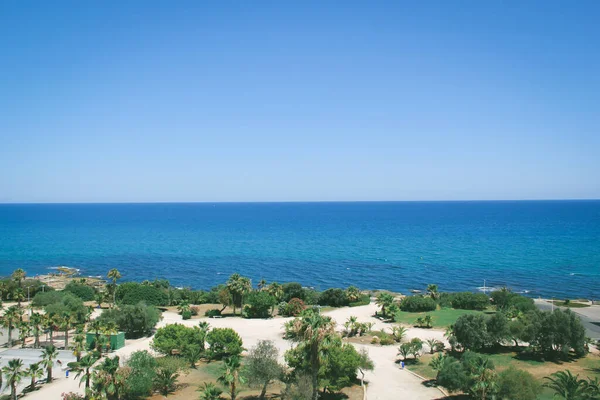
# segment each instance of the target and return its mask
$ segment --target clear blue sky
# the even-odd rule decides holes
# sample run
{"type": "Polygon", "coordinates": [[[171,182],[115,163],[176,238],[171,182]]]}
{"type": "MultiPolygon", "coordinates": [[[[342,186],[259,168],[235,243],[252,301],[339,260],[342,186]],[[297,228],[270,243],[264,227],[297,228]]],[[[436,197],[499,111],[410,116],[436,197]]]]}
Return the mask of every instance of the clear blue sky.
{"type": "Polygon", "coordinates": [[[512,199],[600,198],[600,1],[446,1],[431,2],[251,1],[1,1],[0,11],[0,202],[242,201],[512,199]]]}

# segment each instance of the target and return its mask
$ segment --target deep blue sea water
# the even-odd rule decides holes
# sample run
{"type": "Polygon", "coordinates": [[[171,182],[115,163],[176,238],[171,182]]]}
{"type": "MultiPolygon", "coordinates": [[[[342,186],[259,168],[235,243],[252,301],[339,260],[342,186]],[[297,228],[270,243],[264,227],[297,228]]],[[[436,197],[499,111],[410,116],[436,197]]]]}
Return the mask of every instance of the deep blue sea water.
{"type": "Polygon", "coordinates": [[[256,280],[298,281],[320,289],[353,284],[363,288],[402,291],[424,288],[427,283],[438,283],[441,290],[477,290],[486,279],[487,286],[508,286],[517,291],[530,291],[531,296],[600,297],[600,201],[542,201],[508,202],[394,202],[324,203],[65,204],[0,205],[0,274],[4,275],[21,266],[31,275],[41,274],[58,265],[80,268],[83,275],[103,275],[114,266],[121,271],[125,280],[167,278],[176,285],[206,288],[225,281],[230,273],[239,272],[256,280]]]}

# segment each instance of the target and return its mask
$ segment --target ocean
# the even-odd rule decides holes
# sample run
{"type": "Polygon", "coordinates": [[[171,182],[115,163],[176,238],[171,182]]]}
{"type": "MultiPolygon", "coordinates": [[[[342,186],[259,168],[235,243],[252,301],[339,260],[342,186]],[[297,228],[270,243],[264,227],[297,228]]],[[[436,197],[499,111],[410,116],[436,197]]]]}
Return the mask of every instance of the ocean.
{"type": "Polygon", "coordinates": [[[320,289],[353,285],[366,289],[386,289],[406,293],[413,289],[422,290],[430,283],[437,283],[442,291],[475,291],[482,287],[508,287],[532,296],[600,298],[600,201],[472,201],[464,202],[216,203],[94,204],[0,204],[0,274],[4,275],[21,266],[30,276],[47,273],[55,266],[79,267],[83,276],[105,275],[110,268],[119,268],[125,280],[168,278],[173,285],[204,289],[224,282],[231,273],[238,272],[252,278],[255,284],[262,278],[283,282],[296,281],[320,289]]]}

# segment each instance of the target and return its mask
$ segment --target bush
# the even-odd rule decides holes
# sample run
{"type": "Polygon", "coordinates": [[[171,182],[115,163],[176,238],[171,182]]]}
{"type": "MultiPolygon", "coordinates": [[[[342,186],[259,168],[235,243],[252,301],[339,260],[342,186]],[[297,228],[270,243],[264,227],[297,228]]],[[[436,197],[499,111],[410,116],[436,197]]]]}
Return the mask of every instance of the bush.
{"type": "Polygon", "coordinates": [[[200,308],[197,306],[192,306],[191,305],[190,310],[192,316],[196,316],[199,315],[200,308]]]}
{"type": "Polygon", "coordinates": [[[491,299],[496,308],[507,313],[515,312],[519,312],[523,313],[537,309],[536,308],[533,299],[514,293],[506,289],[491,292],[491,299]]]}
{"type": "Polygon", "coordinates": [[[271,311],[276,303],[276,298],[264,291],[258,292],[253,292],[249,294],[246,298],[246,302],[247,304],[244,309],[244,313],[247,318],[267,318],[271,317],[271,311]]]}
{"type": "Polygon", "coordinates": [[[206,335],[206,341],[210,347],[208,353],[209,357],[213,359],[222,359],[222,358],[240,354],[244,350],[242,340],[236,331],[230,328],[214,328],[206,335]]]}
{"type": "Polygon", "coordinates": [[[285,316],[293,316],[295,317],[299,315],[304,311],[306,307],[303,301],[297,298],[293,298],[287,303],[280,303],[278,310],[280,315],[285,316]]]}
{"type": "Polygon", "coordinates": [[[124,305],[114,309],[104,310],[98,319],[103,322],[114,322],[117,326],[119,330],[125,333],[126,338],[131,339],[150,335],[160,319],[160,314],[159,310],[152,306],[148,306],[142,302],[135,305],[124,305]]]}
{"type": "Polygon", "coordinates": [[[407,312],[422,312],[433,311],[438,307],[435,301],[429,297],[417,296],[406,296],[400,303],[400,310],[407,312]]]}
{"type": "Polygon", "coordinates": [[[88,309],[83,303],[81,299],[68,292],[55,292],[60,294],[60,301],[58,302],[49,304],[44,307],[45,313],[51,316],[56,315],[62,315],[65,313],[69,313],[74,316],[78,323],[84,323],[87,315],[88,309]]]}
{"type": "Polygon", "coordinates": [[[465,314],[459,317],[453,326],[453,335],[458,343],[466,350],[479,350],[483,348],[489,340],[487,330],[486,318],[482,315],[465,314]]]}
{"type": "Polygon", "coordinates": [[[182,312],[182,318],[183,320],[187,320],[191,319],[192,315],[192,314],[190,310],[186,310],[182,312]]]}
{"type": "Polygon", "coordinates": [[[185,345],[189,345],[192,344],[200,346],[201,350],[204,350],[204,346],[206,335],[199,327],[186,327],[180,324],[171,324],[158,329],[151,343],[151,348],[160,353],[167,356],[176,354],[180,354],[185,345]]]}
{"type": "Polygon", "coordinates": [[[160,306],[167,306],[169,302],[168,294],[164,289],[160,289],[156,287],[148,285],[144,285],[133,282],[127,282],[118,286],[116,292],[116,299],[119,304],[125,304],[134,305],[144,301],[147,305],[160,306]]]}
{"type": "Polygon", "coordinates": [[[306,297],[306,293],[305,290],[300,283],[294,282],[290,282],[292,283],[287,283],[283,284],[282,288],[283,292],[282,301],[288,302],[294,298],[300,299],[304,301],[306,297]]]}
{"type": "Polygon", "coordinates": [[[350,302],[348,305],[351,307],[355,307],[360,306],[369,305],[371,301],[370,296],[371,295],[366,294],[362,294],[364,295],[361,295],[359,300],[354,302],[350,302]]]}
{"type": "Polygon", "coordinates": [[[346,292],[343,290],[338,288],[336,289],[328,289],[324,291],[319,295],[318,300],[318,304],[324,306],[339,307],[348,306],[349,302],[346,292]]]}
{"type": "Polygon", "coordinates": [[[210,318],[218,316],[221,316],[221,310],[217,309],[210,309],[205,312],[205,316],[206,316],[210,318]]]}
{"type": "Polygon", "coordinates": [[[33,307],[44,307],[48,305],[57,303],[61,303],[63,298],[64,293],[59,291],[51,291],[47,292],[42,292],[38,293],[33,297],[32,302],[33,307]]]}
{"type": "Polygon", "coordinates": [[[541,392],[541,388],[539,384],[529,372],[517,369],[511,366],[499,374],[497,382],[498,386],[498,396],[500,399],[523,400],[536,400],[541,392]]]}
{"type": "Polygon", "coordinates": [[[137,351],[132,353],[125,365],[131,369],[128,377],[125,382],[123,397],[129,399],[146,398],[152,394],[153,384],[156,374],[157,361],[155,359],[148,351],[137,351]]]}
{"type": "Polygon", "coordinates": [[[453,295],[451,303],[453,308],[457,309],[474,310],[484,310],[488,307],[490,303],[489,298],[485,293],[460,292],[453,295]]]}
{"type": "Polygon", "coordinates": [[[84,301],[92,301],[95,299],[95,295],[96,291],[91,287],[85,284],[79,283],[75,281],[70,281],[64,289],[65,292],[69,292],[78,297],[84,301]]]}

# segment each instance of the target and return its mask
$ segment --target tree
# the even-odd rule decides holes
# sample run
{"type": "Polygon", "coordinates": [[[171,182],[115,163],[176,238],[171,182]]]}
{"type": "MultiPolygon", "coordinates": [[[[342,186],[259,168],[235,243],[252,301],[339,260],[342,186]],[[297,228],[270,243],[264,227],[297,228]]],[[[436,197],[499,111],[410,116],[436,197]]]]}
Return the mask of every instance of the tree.
{"type": "Polygon", "coordinates": [[[388,318],[388,311],[394,302],[394,298],[391,294],[384,292],[380,292],[382,293],[379,293],[376,299],[376,304],[381,307],[381,314],[383,318],[388,318]]]}
{"type": "Polygon", "coordinates": [[[249,318],[267,318],[271,317],[271,311],[276,303],[276,299],[271,295],[265,291],[251,292],[247,297],[247,304],[244,309],[245,316],[249,318]]]}
{"type": "Polygon", "coordinates": [[[406,335],[407,331],[406,327],[400,326],[393,326],[392,329],[392,335],[394,339],[395,342],[400,343],[406,335]]]}
{"type": "Polygon", "coordinates": [[[63,312],[59,320],[60,321],[60,325],[63,330],[65,337],[65,348],[68,348],[69,332],[69,331],[77,321],[76,319],[70,312],[66,311],[67,312],[63,312]]]}
{"type": "Polygon", "coordinates": [[[224,392],[212,383],[208,382],[204,382],[202,388],[201,386],[198,390],[201,392],[200,397],[201,400],[218,400],[222,399],[221,394],[224,392]]]}
{"type": "Polygon", "coordinates": [[[81,377],[79,386],[85,382],[85,393],[87,394],[89,390],[90,386],[90,381],[92,373],[91,370],[93,366],[97,360],[91,353],[89,353],[82,357],[76,364],[74,371],[76,374],[75,379],[81,377]]]}
{"type": "Polygon", "coordinates": [[[435,300],[439,297],[438,286],[439,285],[433,284],[429,284],[427,287],[427,292],[431,299],[435,300]]]}
{"type": "Polygon", "coordinates": [[[323,306],[340,307],[346,306],[349,304],[349,300],[345,291],[341,289],[337,288],[331,288],[324,291],[319,295],[318,300],[318,304],[323,306]]]}
{"type": "Polygon", "coordinates": [[[501,312],[495,312],[486,322],[486,328],[488,336],[488,341],[490,345],[495,346],[500,346],[504,341],[510,337],[509,322],[505,314],[501,312]]]}
{"type": "Polygon", "coordinates": [[[485,317],[482,315],[467,314],[459,317],[453,326],[452,331],[453,335],[464,350],[479,350],[483,348],[488,341],[487,327],[485,317]]]}
{"type": "Polygon", "coordinates": [[[165,396],[174,391],[183,366],[178,361],[178,360],[172,357],[166,357],[161,359],[157,368],[156,375],[154,379],[154,388],[159,391],[159,393],[165,396]]]}
{"type": "Polygon", "coordinates": [[[19,339],[21,343],[21,348],[25,348],[26,343],[26,339],[30,336],[31,332],[31,328],[29,323],[23,321],[18,324],[19,334],[19,339]]]}
{"type": "Polygon", "coordinates": [[[44,348],[40,357],[42,358],[42,366],[46,368],[47,373],[47,377],[46,382],[49,383],[52,381],[52,371],[55,361],[58,356],[58,352],[55,346],[51,345],[44,348]]]}
{"type": "Polygon", "coordinates": [[[237,273],[233,273],[229,278],[226,284],[228,290],[232,297],[233,313],[235,314],[238,306],[243,308],[243,298],[245,294],[249,293],[252,289],[252,285],[250,279],[242,276],[237,273]]]}
{"type": "Polygon", "coordinates": [[[221,375],[218,377],[217,381],[228,388],[231,396],[231,400],[235,400],[237,395],[237,385],[245,383],[245,378],[240,375],[241,364],[238,355],[233,356],[227,357],[224,361],[223,370],[222,368],[221,375]]]}
{"type": "Polygon", "coordinates": [[[76,358],[76,362],[80,361],[83,354],[86,349],[85,336],[81,334],[79,334],[75,336],[74,341],[75,342],[72,346],[73,354],[76,358]]]}
{"type": "Polygon", "coordinates": [[[256,346],[251,349],[248,355],[245,359],[245,364],[246,372],[250,385],[256,387],[261,387],[260,399],[264,399],[268,385],[281,376],[283,368],[278,361],[279,351],[272,341],[260,340],[256,346]]]}
{"type": "Polygon", "coordinates": [[[434,338],[430,338],[432,339],[428,339],[425,341],[427,344],[428,345],[430,354],[435,354],[433,353],[439,350],[441,344],[443,347],[443,343],[440,341],[434,338]]]}
{"type": "Polygon", "coordinates": [[[119,369],[119,355],[111,358],[105,358],[101,364],[97,366],[96,371],[104,373],[106,383],[105,384],[104,390],[108,398],[112,398],[119,399],[119,393],[123,383],[120,378],[119,369]]]}
{"type": "Polygon", "coordinates": [[[326,350],[327,346],[331,341],[335,334],[335,324],[330,317],[324,316],[313,310],[307,310],[303,317],[294,320],[293,328],[295,332],[293,340],[300,342],[300,346],[304,347],[307,351],[308,355],[307,359],[311,376],[312,388],[312,400],[318,400],[318,379],[319,371],[326,357],[326,350]]]}
{"type": "Polygon", "coordinates": [[[29,388],[30,391],[33,391],[35,389],[36,381],[37,378],[41,378],[43,376],[44,372],[39,362],[37,363],[30,364],[30,366],[24,371],[24,375],[29,377],[31,378],[31,382],[29,388]]]}
{"type": "Polygon", "coordinates": [[[412,347],[411,343],[402,343],[399,348],[398,353],[398,355],[401,355],[404,361],[406,361],[408,357],[408,355],[410,355],[412,351],[412,347]]]}
{"type": "Polygon", "coordinates": [[[183,345],[181,351],[181,355],[190,363],[190,367],[196,369],[196,364],[200,359],[203,353],[203,349],[200,345],[191,343],[187,343],[183,345]]]}
{"type": "Polygon", "coordinates": [[[244,349],[242,340],[236,331],[230,328],[213,328],[206,336],[206,341],[209,345],[208,355],[213,359],[221,359],[226,357],[239,356],[244,349]]]}
{"type": "Polygon", "coordinates": [[[39,348],[40,347],[40,343],[39,339],[42,327],[43,319],[41,314],[37,313],[32,313],[31,317],[30,318],[30,325],[32,329],[32,332],[34,336],[34,343],[33,347],[35,348],[39,348]]]}
{"type": "Polygon", "coordinates": [[[543,385],[555,391],[554,397],[566,400],[587,400],[588,398],[587,394],[588,388],[587,382],[585,380],[579,379],[579,375],[574,375],[568,370],[560,371],[554,373],[549,377],[544,377],[548,381],[543,385]]]}
{"type": "Polygon", "coordinates": [[[2,372],[6,378],[7,384],[11,389],[11,400],[17,400],[17,385],[21,380],[24,374],[23,367],[23,361],[19,358],[8,360],[8,365],[2,368],[2,372]]]}
{"type": "Polygon", "coordinates": [[[129,359],[126,363],[126,366],[131,370],[123,394],[125,398],[146,398],[152,393],[153,385],[156,376],[157,362],[155,358],[147,351],[137,351],[132,353],[129,359]]]}
{"type": "Polygon", "coordinates": [[[349,286],[346,290],[346,296],[349,302],[355,302],[361,299],[361,294],[360,290],[356,287],[354,286],[349,286]]]}
{"type": "MultiPolygon", "coordinates": [[[[437,371],[437,383],[445,388],[450,392],[455,392],[469,389],[468,388],[470,379],[468,373],[459,361],[452,357],[446,356],[448,358],[443,358],[438,361],[441,364],[436,365],[437,371]]],[[[442,355],[437,357],[443,357],[442,355]]]]}
{"type": "Polygon", "coordinates": [[[437,309],[437,304],[432,298],[419,295],[410,296],[404,297],[400,303],[400,310],[407,312],[424,312],[433,311],[437,309]]]}
{"type": "Polygon", "coordinates": [[[446,365],[452,362],[457,362],[457,360],[447,355],[442,354],[438,354],[438,355],[432,358],[429,365],[430,365],[433,370],[437,372],[436,378],[436,382],[439,378],[439,375],[442,370],[446,367],[446,365]]]}
{"type": "Polygon", "coordinates": [[[121,278],[121,275],[117,268],[113,268],[108,272],[107,277],[112,280],[112,284],[113,304],[112,302],[113,307],[115,306],[116,302],[116,290],[117,280],[121,278]]]}
{"type": "Polygon", "coordinates": [[[16,325],[21,319],[22,312],[20,306],[10,306],[6,311],[2,319],[3,326],[7,328],[8,338],[8,345],[10,348],[13,344],[12,335],[13,330],[16,325]]]}
{"type": "Polygon", "coordinates": [[[204,351],[206,332],[197,327],[189,327],[179,324],[171,324],[158,329],[151,343],[151,348],[156,351],[164,355],[171,355],[177,352],[181,352],[186,345],[197,345],[201,351],[204,351]]]}
{"type": "Polygon", "coordinates": [[[541,391],[541,388],[539,384],[529,372],[517,369],[512,366],[498,374],[498,397],[502,400],[536,400],[541,391]]]}
{"type": "Polygon", "coordinates": [[[364,379],[365,375],[364,371],[369,371],[374,369],[374,364],[372,360],[369,356],[367,349],[363,347],[360,351],[359,354],[359,363],[358,368],[361,374],[361,386],[365,387],[364,386],[364,379]]]}
{"type": "Polygon", "coordinates": [[[13,272],[11,277],[17,284],[17,288],[22,288],[22,283],[26,276],[26,272],[23,269],[19,268],[14,271],[13,272]]]}
{"type": "Polygon", "coordinates": [[[117,330],[125,333],[126,338],[131,339],[150,335],[161,317],[160,312],[155,306],[149,306],[142,302],[135,305],[121,305],[114,309],[104,310],[98,320],[105,324],[111,322],[116,326],[117,330]]]}
{"type": "Polygon", "coordinates": [[[484,310],[488,307],[490,303],[488,295],[481,293],[463,292],[459,292],[454,294],[451,301],[452,307],[456,309],[477,310],[484,310]]]}

